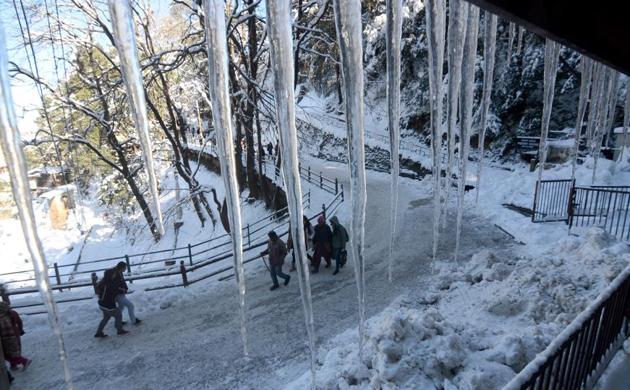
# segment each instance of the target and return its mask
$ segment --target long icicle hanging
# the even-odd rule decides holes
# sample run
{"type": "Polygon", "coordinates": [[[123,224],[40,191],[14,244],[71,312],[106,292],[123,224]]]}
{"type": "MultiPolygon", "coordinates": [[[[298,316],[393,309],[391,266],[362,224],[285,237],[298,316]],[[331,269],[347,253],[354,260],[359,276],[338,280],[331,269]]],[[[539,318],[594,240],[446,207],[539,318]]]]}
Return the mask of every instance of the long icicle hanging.
{"type": "Polygon", "coordinates": [[[459,168],[458,176],[459,180],[458,185],[457,214],[456,229],[455,260],[457,262],[459,252],[464,203],[465,190],[470,139],[470,132],[472,128],[473,117],[474,85],[475,66],[477,49],[479,17],[479,7],[469,4],[467,27],[465,41],[465,47],[462,68],[461,109],[460,141],[459,168]]]}
{"type": "Polygon", "coordinates": [[[627,147],[628,139],[628,130],[630,123],[630,79],[627,80],[626,87],[626,91],[624,108],[623,129],[623,134],[621,150],[619,154],[619,162],[623,162],[626,157],[627,149],[630,149],[627,147]]]}
{"type": "Polygon", "coordinates": [[[144,163],[148,178],[149,186],[157,218],[157,231],[160,237],[164,235],[164,228],[153,156],[152,147],[149,130],[149,122],[146,107],[146,102],[142,74],[139,64],[133,21],[133,17],[129,0],[109,0],[109,9],[112,22],[113,33],[120,60],[121,69],[127,92],[128,102],[131,109],[142,150],[144,163]]]}
{"type": "Polygon", "coordinates": [[[523,27],[519,26],[518,31],[517,43],[516,50],[516,55],[520,55],[522,50],[523,42],[523,38],[525,30],[523,27]]]}
{"type": "Polygon", "coordinates": [[[18,210],[25,241],[33,264],[36,282],[47,312],[50,324],[59,344],[59,354],[63,367],[64,376],[67,388],[71,390],[74,388],[69,368],[64,339],[59,322],[58,311],[49,282],[48,268],[42,244],[37,232],[35,216],[32,207],[32,202],[26,162],[23,152],[12,98],[8,65],[8,55],[4,32],[4,27],[0,20],[0,145],[9,169],[13,198],[18,210]]]}
{"type": "Polygon", "coordinates": [[[539,167],[538,182],[542,181],[542,175],[547,155],[547,139],[555,89],[556,76],[558,65],[560,45],[554,41],[547,39],[545,46],[544,79],[543,111],[541,125],[541,136],[539,148],[539,167]]]}
{"type": "Polygon", "coordinates": [[[364,248],[364,233],[365,213],[367,200],[364,145],[363,62],[361,11],[361,0],[334,0],[334,6],[335,22],[342,65],[342,73],[349,157],[349,163],[351,186],[350,193],[352,209],[351,237],[350,241],[358,293],[359,309],[359,359],[363,359],[363,352],[365,312],[365,277],[364,248]]]}
{"type": "Polygon", "coordinates": [[[492,93],[495,61],[497,24],[498,20],[497,16],[487,11],[486,10],[485,15],[484,46],[484,73],[482,97],[482,105],[479,132],[478,143],[479,157],[478,161],[476,191],[475,200],[478,204],[479,198],[480,188],[484,156],[486,131],[488,116],[492,93]]]}
{"type": "Polygon", "coordinates": [[[302,224],[303,217],[302,196],[299,168],[297,131],[295,123],[294,68],[292,57],[292,33],[290,15],[290,0],[267,0],[267,24],[270,46],[270,54],[273,71],[275,97],[276,117],[280,138],[280,145],[282,149],[282,169],[290,219],[290,232],[297,254],[298,264],[297,271],[301,297],[305,318],[305,323],[311,355],[311,388],[315,390],[316,376],[315,366],[316,360],[315,336],[309,272],[309,263],[306,256],[305,236],[302,224]]]}
{"type": "Polygon", "coordinates": [[[393,250],[395,241],[398,201],[398,187],[400,166],[399,153],[400,131],[400,85],[402,18],[402,0],[387,0],[386,8],[387,12],[386,44],[387,58],[387,90],[388,112],[388,120],[390,147],[391,176],[390,211],[390,242],[388,264],[388,279],[391,284],[393,276],[393,250]]]}
{"type": "Polygon", "coordinates": [[[448,50],[447,57],[448,67],[447,104],[446,115],[448,147],[448,157],[446,175],[444,186],[445,190],[444,196],[443,215],[443,225],[446,221],[446,211],[448,207],[450,187],[454,184],[452,179],[455,162],[455,154],[458,110],[460,98],[461,70],[467,21],[468,5],[462,0],[453,0],[449,2],[449,20],[447,38],[447,44],[448,50]]]}
{"type": "Polygon", "coordinates": [[[507,67],[509,67],[511,61],[516,33],[516,27],[515,23],[511,22],[509,22],[508,29],[508,40],[507,57],[506,62],[507,60],[507,67]]]}
{"type": "Polygon", "coordinates": [[[571,179],[574,180],[576,173],[578,156],[584,118],[591,88],[593,61],[589,58],[583,55],[582,55],[580,63],[580,70],[581,76],[580,91],[575,129],[575,141],[573,149],[572,164],[572,172],[571,179]]]}
{"type": "Polygon", "coordinates": [[[606,68],[604,65],[598,62],[594,62],[592,72],[592,83],[591,87],[590,100],[588,104],[589,108],[589,113],[585,137],[586,137],[587,147],[588,151],[592,156],[594,134],[599,113],[600,113],[599,107],[605,85],[605,77],[607,73],[606,68]]]}
{"type": "Polygon", "coordinates": [[[594,144],[595,148],[593,154],[592,185],[595,184],[598,162],[604,136],[610,131],[614,117],[614,113],[616,108],[617,94],[617,85],[619,77],[619,73],[611,68],[607,67],[607,81],[602,101],[600,107],[600,112],[596,128],[594,144]]]}
{"type": "Polygon", "coordinates": [[[205,5],[205,22],[208,59],[209,90],[211,98],[212,114],[217,140],[216,150],[220,161],[220,167],[226,194],[226,201],[232,246],[235,275],[238,289],[241,335],[245,357],[248,356],[245,295],[246,291],[243,260],[242,241],[242,228],[240,202],[235,160],[232,118],[228,85],[229,81],[228,70],[228,53],[225,18],[225,4],[223,0],[206,0],[205,5]]]}
{"type": "Polygon", "coordinates": [[[441,171],[442,137],[443,98],[442,83],[442,74],[445,40],[445,0],[426,0],[425,5],[425,13],[428,43],[428,48],[430,103],[430,110],[432,157],[433,163],[432,169],[434,210],[433,221],[433,242],[432,259],[435,260],[439,243],[439,222],[441,211],[441,171]]]}

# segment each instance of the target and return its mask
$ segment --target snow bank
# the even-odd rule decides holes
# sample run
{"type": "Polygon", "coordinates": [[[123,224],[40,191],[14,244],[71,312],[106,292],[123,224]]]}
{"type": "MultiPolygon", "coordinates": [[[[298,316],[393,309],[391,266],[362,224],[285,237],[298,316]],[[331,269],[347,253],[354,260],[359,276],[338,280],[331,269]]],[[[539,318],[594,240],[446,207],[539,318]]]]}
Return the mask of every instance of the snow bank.
{"type": "MultiPolygon", "coordinates": [[[[348,330],[329,342],[328,349],[319,354],[317,389],[375,388],[498,389],[506,383],[553,340],[630,262],[630,249],[626,244],[618,243],[599,228],[591,228],[581,237],[566,237],[540,256],[521,256],[515,258],[486,249],[479,252],[466,264],[459,266],[444,262],[437,264],[439,273],[428,290],[402,296],[385,310],[368,321],[364,360],[359,363],[356,330],[348,330]]],[[[310,379],[307,373],[285,387],[289,389],[304,388],[310,379]]]]}

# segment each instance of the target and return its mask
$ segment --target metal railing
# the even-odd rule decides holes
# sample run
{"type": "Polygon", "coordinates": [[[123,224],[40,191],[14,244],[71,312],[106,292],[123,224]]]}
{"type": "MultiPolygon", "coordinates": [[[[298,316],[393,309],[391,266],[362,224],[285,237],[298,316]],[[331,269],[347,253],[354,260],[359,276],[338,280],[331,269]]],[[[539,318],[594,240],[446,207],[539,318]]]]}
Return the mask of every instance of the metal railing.
{"type": "Polygon", "coordinates": [[[630,240],[630,186],[599,186],[597,187],[574,187],[571,192],[570,200],[571,204],[568,221],[570,229],[575,226],[587,226],[594,225],[602,227],[605,231],[621,240],[630,240]]]}
{"type": "Polygon", "coordinates": [[[570,198],[571,190],[575,184],[575,180],[549,180],[537,181],[535,189],[534,200],[532,210],[532,222],[568,221],[570,205],[570,198]]]}
{"type": "Polygon", "coordinates": [[[503,390],[566,389],[591,388],[626,337],[628,320],[630,315],[630,266],[614,279],[608,288],[561,332],[546,349],[542,352],[505,386],[503,390]]]}

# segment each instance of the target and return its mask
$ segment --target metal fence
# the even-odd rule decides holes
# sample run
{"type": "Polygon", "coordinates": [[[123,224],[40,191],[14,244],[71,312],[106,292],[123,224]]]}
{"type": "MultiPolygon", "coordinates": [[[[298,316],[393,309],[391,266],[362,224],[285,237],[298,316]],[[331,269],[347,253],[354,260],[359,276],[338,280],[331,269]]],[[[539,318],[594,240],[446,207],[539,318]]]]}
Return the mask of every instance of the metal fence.
{"type": "Polygon", "coordinates": [[[596,187],[574,187],[571,192],[571,206],[569,212],[569,228],[576,226],[589,226],[593,225],[601,227],[610,234],[621,240],[630,240],[630,187],[626,186],[619,186],[615,187],[607,186],[600,186],[596,187]]]}
{"type": "Polygon", "coordinates": [[[541,353],[532,361],[506,386],[503,390],[566,389],[591,388],[616,351],[626,338],[628,321],[630,317],[630,266],[624,270],[602,294],[583,312],[541,353]]]}
{"type": "Polygon", "coordinates": [[[571,190],[575,184],[575,180],[545,180],[536,182],[536,185],[532,210],[532,222],[568,221],[570,204],[570,198],[571,190]]]}

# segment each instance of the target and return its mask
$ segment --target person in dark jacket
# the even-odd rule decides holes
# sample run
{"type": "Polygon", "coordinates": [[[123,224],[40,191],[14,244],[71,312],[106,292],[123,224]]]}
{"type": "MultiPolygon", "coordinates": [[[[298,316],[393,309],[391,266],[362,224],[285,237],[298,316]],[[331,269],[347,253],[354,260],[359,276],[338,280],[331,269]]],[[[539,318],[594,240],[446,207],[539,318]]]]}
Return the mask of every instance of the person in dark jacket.
{"type": "Polygon", "coordinates": [[[273,230],[268,233],[269,238],[268,247],[265,251],[261,252],[261,256],[269,255],[269,260],[270,272],[273,283],[273,285],[270,289],[272,291],[280,287],[277,278],[279,276],[284,279],[284,286],[288,285],[290,280],[290,275],[284,274],[282,271],[282,267],[287,253],[287,249],[285,244],[273,230]]]}
{"type": "Polygon", "coordinates": [[[335,259],[336,267],[332,275],[336,275],[343,266],[342,259],[342,254],[346,249],[346,245],[349,240],[348,234],[345,228],[339,222],[337,217],[333,216],[330,220],[332,228],[332,257],[335,259]]]}
{"type": "Polygon", "coordinates": [[[141,324],[141,320],[135,317],[134,308],[133,304],[126,296],[129,290],[126,282],[124,277],[124,273],[127,267],[126,262],[119,262],[114,269],[115,274],[114,277],[117,288],[116,302],[122,314],[127,307],[129,317],[132,324],[137,325],[141,324]]]}
{"type": "Polygon", "coordinates": [[[267,144],[266,149],[267,147],[267,153],[271,158],[273,155],[274,148],[272,143],[271,141],[267,144]]]}
{"type": "Polygon", "coordinates": [[[318,224],[314,227],[313,243],[315,251],[311,262],[313,266],[312,273],[316,273],[319,271],[319,267],[321,263],[322,256],[326,262],[326,268],[329,268],[331,264],[332,236],[332,232],[329,226],[325,223],[325,219],[322,214],[318,219],[318,224]]]}
{"type": "Polygon", "coordinates": [[[17,313],[11,315],[12,310],[7,302],[0,302],[0,335],[2,344],[2,348],[4,355],[4,359],[10,363],[11,369],[15,369],[21,365],[24,371],[30,364],[32,361],[22,356],[21,343],[20,337],[23,332],[21,329],[21,320],[16,323],[15,316],[17,313]]]}
{"type": "Polygon", "coordinates": [[[123,335],[129,333],[123,327],[121,310],[116,305],[116,297],[119,293],[119,286],[115,276],[116,273],[115,268],[106,270],[104,273],[103,279],[98,283],[99,295],[98,305],[104,315],[99,325],[95,337],[100,338],[108,337],[103,332],[105,326],[112,317],[115,319],[115,325],[118,335],[123,335]]]}

